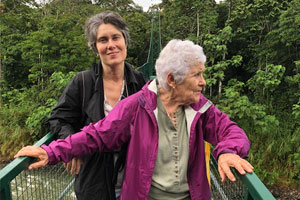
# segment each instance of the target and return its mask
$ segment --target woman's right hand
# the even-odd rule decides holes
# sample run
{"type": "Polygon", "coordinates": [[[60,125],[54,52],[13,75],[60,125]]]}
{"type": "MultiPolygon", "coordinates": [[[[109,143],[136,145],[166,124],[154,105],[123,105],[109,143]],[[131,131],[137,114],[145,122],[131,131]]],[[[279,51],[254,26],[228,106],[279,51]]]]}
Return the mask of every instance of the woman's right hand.
{"type": "Polygon", "coordinates": [[[68,172],[70,169],[70,173],[72,176],[75,171],[76,174],[80,174],[79,173],[81,166],[83,163],[82,159],[78,158],[73,158],[72,161],[68,162],[69,163],[64,163],[64,166],[67,170],[68,172]]]}
{"type": "Polygon", "coordinates": [[[38,146],[28,146],[24,147],[13,157],[16,158],[23,156],[33,157],[37,159],[37,162],[30,164],[28,168],[29,170],[34,169],[40,168],[41,167],[47,165],[49,161],[48,159],[48,155],[46,151],[42,148],[38,146]]]}

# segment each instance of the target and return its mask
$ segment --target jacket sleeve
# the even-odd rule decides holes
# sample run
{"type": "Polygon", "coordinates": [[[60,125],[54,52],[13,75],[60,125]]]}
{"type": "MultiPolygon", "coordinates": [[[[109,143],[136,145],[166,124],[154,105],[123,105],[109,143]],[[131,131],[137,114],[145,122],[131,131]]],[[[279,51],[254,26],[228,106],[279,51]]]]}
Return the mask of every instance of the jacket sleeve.
{"type": "Polygon", "coordinates": [[[48,146],[42,144],[42,148],[46,150],[49,157],[49,164],[55,164],[60,161],[68,162],[74,157],[81,157],[85,155],[89,155],[95,152],[111,151],[119,148],[125,143],[129,141],[130,137],[130,129],[131,123],[134,119],[137,101],[129,101],[135,96],[130,96],[117,104],[114,108],[108,115],[108,116],[101,120],[96,123],[92,123],[84,127],[81,132],[69,136],[65,139],[60,139],[56,141],[51,142],[48,146]]]}
{"type": "Polygon", "coordinates": [[[214,151],[214,155],[216,160],[221,153],[233,153],[238,155],[244,158],[248,156],[250,146],[250,142],[244,131],[234,122],[229,119],[228,115],[221,112],[218,108],[213,105],[211,105],[204,115],[204,124],[203,122],[204,130],[204,139],[211,143],[211,144],[215,145],[214,151]]]}
{"type": "Polygon", "coordinates": [[[69,135],[79,131],[82,126],[83,126],[82,121],[82,99],[80,83],[79,78],[79,74],[77,74],[69,83],[63,92],[56,106],[52,111],[49,118],[46,122],[50,130],[56,137],[61,139],[65,138],[69,135]]]}

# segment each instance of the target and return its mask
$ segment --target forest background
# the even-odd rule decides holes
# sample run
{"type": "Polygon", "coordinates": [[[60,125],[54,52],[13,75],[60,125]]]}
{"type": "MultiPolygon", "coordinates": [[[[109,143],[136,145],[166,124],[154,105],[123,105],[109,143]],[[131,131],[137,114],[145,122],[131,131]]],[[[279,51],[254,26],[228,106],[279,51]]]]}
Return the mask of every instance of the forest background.
{"type": "Polygon", "coordinates": [[[160,4],[152,6],[147,13],[131,0],[51,0],[43,4],[38,4],[33,0],[2,0],[0,4],[0,131],[0,162],[8,162],[22,146],[34,143],[48,132],[43,123],[56,103],[62,91],[71,78],[79,71],[88,69],[97,59],[89,49],[84,35],[83,24],[88,17],[104,10],[113,10],[119,12],[125,19],[129,27],[132,40],[127,59],[135,68],[146,63],[149,46],[151,26],[151,10],[160,9],[161,23],[161,39],[163,47],[170,39],[176,38],[191,40],[203,46],[208,59],[205,74],[207,82],[205,93],[221,110],[225,112],[245,130],[252,144],[248,160],[255,166],[255,172],[267,186],[296,187],[300,185],[300,36],[300,0],[228,0],[216,4],[214,0],[163,0],[160,4]]]}

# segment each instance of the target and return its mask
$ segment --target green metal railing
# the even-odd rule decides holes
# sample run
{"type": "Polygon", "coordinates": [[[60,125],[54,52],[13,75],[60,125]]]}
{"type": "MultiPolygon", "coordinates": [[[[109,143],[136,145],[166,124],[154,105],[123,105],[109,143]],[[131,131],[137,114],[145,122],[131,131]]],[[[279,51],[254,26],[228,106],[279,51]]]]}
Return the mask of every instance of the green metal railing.
{"type": "MultiPolygon", "coordinates": [[[[36,200],[41,199],[76,199],[73,189],[74,177],[68,174],[61,163],[54,166],[47,166],[37,170],[28,171],[27,169],[28,165],[32,163],[34,159],[26,157],[16,159],[0,171],[0,200],[23,199],[32,199],[36,200]]],[[[212,154],[211,153],[210,166],[211,189],[212,195],[212,199],[217,200],[275,200],[275,199],[265,186],[254,173],[243,175],[241,175],[234,170],[233,172],[237,178],[236,182],[227,181],[222,184],[217,168],[218,170],[217,164],[212,154]]],[[[38,146],[50,143],[53,139],[53,135],[50,133],[43,138],[34,145],[38,146]]]]}
{"type": "Polygon", "coordinates": [[[251,173],[246,173],[245,175],[241,175],[234,169],[231,170],[237,179],[234,183],[228,180],[222,183],[218,171],[218,166],[216,161],[211,150],[210,159],[210,171],[211,187],[212,199],[217,200],[221,200],[219,199],[226,200],[276,200],[273,196],[263,183],[259,179],[254,172],[250,174],[251,173]]]}
{"type": "MultiPolygon", "coordinates": [[[[27,168],[35,159],[27,157],[22,157],[14,160],[4,168],[0,172],[0,200],[23,199],[21,200],[28,199],[34,200],[47,199],[76,199],[73,189],[74,177],[69,174],[65,169],[62,163],[54,166],[48,166],[41,168],[37,170],[27,170],[27,168]]],[[[49,144],[53,139],[53,134],[49,133],[35,144],[33,145],[39,146],[43,144],[49,144]]]]}

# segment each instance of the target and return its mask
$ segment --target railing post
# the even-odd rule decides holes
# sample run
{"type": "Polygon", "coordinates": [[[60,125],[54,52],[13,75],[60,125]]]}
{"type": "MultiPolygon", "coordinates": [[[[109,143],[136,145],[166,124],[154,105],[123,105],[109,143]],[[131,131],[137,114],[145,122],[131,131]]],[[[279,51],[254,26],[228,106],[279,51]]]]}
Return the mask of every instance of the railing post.
{"type": "Polygon", "coordinates": [[[3,200],[10,200],[12,199],[11,195],[10,184],[7,184],[7,185],[2,188],[4,189],[1,189],[0,194],[0,199],[3,200]]]}

